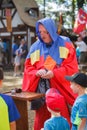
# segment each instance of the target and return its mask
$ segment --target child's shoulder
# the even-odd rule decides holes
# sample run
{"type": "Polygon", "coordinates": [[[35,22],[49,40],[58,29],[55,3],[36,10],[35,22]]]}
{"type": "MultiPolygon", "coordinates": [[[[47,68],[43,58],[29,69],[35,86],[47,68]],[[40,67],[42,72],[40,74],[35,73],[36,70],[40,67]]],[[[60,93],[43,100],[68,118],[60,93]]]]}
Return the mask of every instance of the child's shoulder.
{"type": "Polygon", "coordinates": [[[4,101],[5,101],[7,105],[12,104],[13,100],[12,97],[9,96],[4,94],[0,94],[0,97],[2,97],[4,101]]]}
{"type": "Polygon", "coordinates": [[[75,99],[75,104],[77,104],[78,102],[78,104],[86,102],[84,103],[87,103],[87,94],[84,94],[84,95],[77,97],[76,101],[75,99]]]}

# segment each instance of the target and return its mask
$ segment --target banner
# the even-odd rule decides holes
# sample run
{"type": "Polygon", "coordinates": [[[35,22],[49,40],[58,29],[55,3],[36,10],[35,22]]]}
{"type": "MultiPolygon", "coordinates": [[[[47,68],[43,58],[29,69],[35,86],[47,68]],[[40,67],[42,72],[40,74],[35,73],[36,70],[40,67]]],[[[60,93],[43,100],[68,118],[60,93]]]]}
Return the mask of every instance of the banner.
{"type": "Polygon", "coordinates": [[[10,9],[6,9],[6,18],[7,26],[7,30],[8,32],[12,32],[12,26],[11,23],[12,25],[11,20],[11,10],[10,9]]]}
{"type": "Polygon", "coordinates": [[[78,34],[85,30],[86,28],[87,18],[87,14],[83,9],[79,9],[76,20],[74,25],[73,32],[77,33],[78,34]]]}

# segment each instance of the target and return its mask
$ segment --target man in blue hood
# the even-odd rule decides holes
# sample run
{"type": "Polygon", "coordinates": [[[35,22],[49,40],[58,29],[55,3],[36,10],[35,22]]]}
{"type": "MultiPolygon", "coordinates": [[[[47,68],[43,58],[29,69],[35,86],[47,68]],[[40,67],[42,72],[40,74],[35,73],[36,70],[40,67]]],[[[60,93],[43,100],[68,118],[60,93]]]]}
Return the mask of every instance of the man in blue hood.
{"type": "MultiPolygon", "coordinates": [[[[75,49],[73,45],[73,44],[70,43],[69,40],[65,39],[57,34],[57,28],[53,20],[49,18],[45,18],[38,21],[37,20],[36,27],[36,33],[38,37],[38,40],[31,46],[30,51],[27,56],[27,58],[25,62],[25,66],[24,73],[22,89],[23,91],[34,92],[36,91],[40,78],[47,79],[49,79],[50,83],[50,87],[56,88],[60,93],[60,94],[64,96],[66,103],[70,104],[72,106],[77,95],[73,94],[73,93],[70,87],[70,82],[65,79],[64,77],[67,75],[71,75],[78,71],[78,66],[77,62],[75,49]]],[[[48,111],[46,107],[46,105],[45,103],[42,107],[37,110],[36,109],[36,114],[34,126],[34,130],[40,130],[42,127],[43,129],[44,121],[46,120],[50,117],[50,113],[48,111]]],[[[69,120],[69,114],[67,109],[64,116],[65,117],[69,120]]]]}

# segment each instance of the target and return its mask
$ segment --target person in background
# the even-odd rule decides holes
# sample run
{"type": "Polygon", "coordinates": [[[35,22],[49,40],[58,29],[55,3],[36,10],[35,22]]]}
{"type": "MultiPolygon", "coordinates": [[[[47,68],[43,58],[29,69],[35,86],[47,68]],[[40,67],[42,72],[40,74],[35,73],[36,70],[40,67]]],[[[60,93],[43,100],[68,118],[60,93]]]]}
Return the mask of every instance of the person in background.
{"type": "Polygon", "coordinates": [[[25,61],[28,51],[26,42],[23,38],[20,43],[19,49],[21,49],[22,50],[20,62],[21,74],[20,72],[21,76],[24,71],[24,65],[25,61]]]}
{"type": "Polygon", "coordinates": [[[78,64],[79,64],[80,50],[78,45],[76,48],[76,53],[78,64]]]}
{"type": "Polygon", "coordinates": [[[45,98],[46,96],[46,103],[48,111],[51,113],[51,118],[49,118],[49,119],[45,121],[44,126],[45,127],[40,130],[70,130],[70,127],[68,122],[62,115],[61,117],[61,113],[63,115],[62,111],[63,112],[65,112],[65,108],[66,109],[68,108],[66,107],[64,97],[61,95],[60,94],[57,89],[53,88],[51,88],[47,90],[46,94],[45,98]]]}
{"type": "Polygon", "coordinates": [[[81,64],[83,64],[87,63],[87,45],[86,44],[83,40],[81,36],[79,35],[76,42],[74,42],[77,47],[78,45],[80,53],[79,60],[80,65],[81,64]]]}
{"type": "Polygon", "coordinates": [[[20,48],[18,49],[17,49],[15,53],[16,55],[14,59],[14,75],[12,76],[15,76],[13,77],[20,76],[19,68],[21,63],[20,64],[21,58],[22,49],[20,48]]]}
{"type": "Polygon", "coordinates": [[[4,49],[3,50],[4,59],[3,60],[4,63],[2,64],[6,65],[7,63],[8,50],[8,47],[6,39],[5,38],[2,40],[4,49]]]}
{"type": "MultiPolygon", "coordinates": [[[[66,103],[66,108],[68,103],[69,106],[72,106],[77,96],[78,95],[73,94],[73,93],[70,87],[70,83],[69,82],[65,80],[64,76],[69,74],[69,75],[74,73],[77,72],[78,72],[78,65],[76,56],[76,52],[74,47],[72,43],[64,39],[57,34],[57,27],[55,26],[55,22],[50,18],[45,18],[36,22],[36,33],[38,37],[38,40],[33,44],[32,45],[26,59],[25,63],[24,74],[23,78],[22,89],[23,91],[34,92],[36,91],[40,78],[47,79],[49,79],[50,85],[50,87],[52,87],[56,88],[65,99],[66,103]]],[[[46,104],[45,103],[42,107],[34,111],[36,112],[34,126],[34,130],[39,130],[44,127],[44,122],[48,119],[49,119],[51,115],[50,114],[46,106],[46,104]]],[[[69,116],[69,111],[67,111],[64,116],[69,122],[70,117],[69,116]]]]}
{"type": "Polygon", "coordinates": [[[1,37],[0,40],[0,48],[4,49],[3,43],[1,37]]]}
{"type": "Polygon", "coordinates": [[[12,44],[12,62],[14,65],[14,59],[16,55],[16,51],[19,47],[18,43],[17,43],[15,39],[14,42],[12,44]]]}
{"type": "MultiPolygon", "coordinates": [[[[1,116],[0,123],[0,130],[16,130],[16,119],[17,121],[20,117],[20,115],[11,97],[7,95],[3,94],[0,93],[0,118],[1,116]]],[[[1,67],[0,69],[0,87],[2,87],[3,77],[3,71],[1,67]]]]}
{"type": "Polygon", "coordinates": [[[4,58],[3,52],[4,48],[3,43],[1,37],[0,40],[0,66],[3,66],[3,56],[4,58]]]}
{"type": "Polygon", "coordinates": [[[70,81],[71,82],[71,86],[70,86],[74,93],[78,94],[78,96],[74,103],[74,104],[72,108],[71,116],[72,130],[87,130],[87,75],[84,73],[75,73],[74,75],[70,76],[65,76],[66,80],[70,81]]]}

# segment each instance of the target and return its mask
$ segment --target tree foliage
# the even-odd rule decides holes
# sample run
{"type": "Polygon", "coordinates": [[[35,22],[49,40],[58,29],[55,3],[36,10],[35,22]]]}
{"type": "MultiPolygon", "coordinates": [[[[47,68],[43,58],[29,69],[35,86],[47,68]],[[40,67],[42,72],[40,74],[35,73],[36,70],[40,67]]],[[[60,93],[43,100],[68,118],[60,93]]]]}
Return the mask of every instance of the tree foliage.
{"type": "Polygon", "coordinates": [[[48,8],[48,3],[53,4],[51,3],[56,3],[58,6],[59,8],[62,4],[63,5],[65,6],[64,10],[66,8],[72,10],[70,11],[64,11],[63,14],[63,18],[64,22],[66,25],[70,25],[70,27],[73,27],[75,19],[75,15],[76,17],[78,10],[81,8],[85,8],[83,7],[87,4],[87,0],[36,0],[36,2],[40,5],[38,6],[43,6],[42,14],[46,14],[42,16],[47,16],[52,17],[52,18],[56,16],[56,21],[60,20],[59,19],[59,12],[55,13],[56,12],[52,12],[50,11],[52,7],[53,8],[54,8],[52,4],[51,8],[49,7],[48,8]],[[48,10],[45,10],[46,9],[48,10]]]}
{"type": "Polygon", "coordinates": [[[82,8],[84,3],[85,3],[85,0],[77,0],[77,5],[78,9],[82,8]]]}

